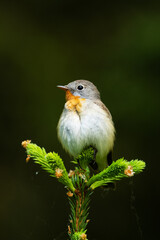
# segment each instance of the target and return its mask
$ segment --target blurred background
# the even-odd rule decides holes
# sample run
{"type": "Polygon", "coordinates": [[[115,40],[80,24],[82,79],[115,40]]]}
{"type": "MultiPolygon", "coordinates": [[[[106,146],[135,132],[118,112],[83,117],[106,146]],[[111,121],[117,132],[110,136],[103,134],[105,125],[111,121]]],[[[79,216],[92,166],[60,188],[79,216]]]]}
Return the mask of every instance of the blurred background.
{"type": "Polygon", "coordinates": [[[158,200],[159,196],[159,129],[160,113],[159,109],[160,65],[160,10],[159,1],[110,1],[41,0],[15,1],[0,0],[0,43],[1,115],[1,147],[0,176],[1,180],[0,213],[0,239],[7,240],[11,239],[36,240],[67,240],[67,229],[69,208],[64,187],[37,166],[31,160],[27,165],[25,152],[21,145],[22,140],[28,139],[50,151],[58,152],[64,160],[68,169],[72,168],[69,157],[64,151],[57,139],[56,126],[63,108],[65,97],[63,92],[55,87],[59,84],[66,84],[77,79],[86,79],[91,81],[97,86],[101,93],[102,100],[111,111],[117,132],[114,153],[114,160],[123,157],[129,160],[138,158],[144,160],[147,166],[144,172],[131,179],[119,182],[116,190],[108,193],[98,189],[92,197],[90,212],[90,222],[88,226],[88,240],[143,239],[157,239],[156,235],[159,230],[158,200]]]}

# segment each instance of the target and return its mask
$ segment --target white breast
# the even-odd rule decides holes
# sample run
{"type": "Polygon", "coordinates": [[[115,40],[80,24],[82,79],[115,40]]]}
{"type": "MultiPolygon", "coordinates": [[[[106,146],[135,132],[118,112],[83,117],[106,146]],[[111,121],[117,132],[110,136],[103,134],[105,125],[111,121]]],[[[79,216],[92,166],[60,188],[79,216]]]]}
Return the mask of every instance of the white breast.
{"type": "Polygon", "coordinates": [[[77,113],[76,111],[72,111],[65,108],[64,109],[59,121],[58,126],[58,136],[65,150],[75,157],[82,152],[84,148],[91,145],[95,147],[98,151],[96,161],[101,161],[97,159],[105,158],[107,154],[113,148],[114,140],[114,128],[112,120],[108,116],[106,112],[97,105],[90,100],[86,100],[83,105],[81,112],[77,113]]]}

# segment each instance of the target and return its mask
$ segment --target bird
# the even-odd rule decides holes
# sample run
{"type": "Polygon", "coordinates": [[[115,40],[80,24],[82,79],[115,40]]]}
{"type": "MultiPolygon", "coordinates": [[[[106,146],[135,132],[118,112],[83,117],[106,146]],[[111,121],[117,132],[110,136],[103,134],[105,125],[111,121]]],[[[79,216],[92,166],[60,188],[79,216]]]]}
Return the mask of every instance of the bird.
{"type": "Polygon", "coordinates": [[[58,137],[64,149],[74,158],[78,156],[82,151],[88,147],[92,146],[95,150],[95,158],[91,164],[90,164],[93,169],[98,171],[102,171],[112,163],[112,155],[115,138],[115,129],[111,114],[109,110],[101,100],[100,93],[95,85],[91,82],[87,80],[76,80],[66,85],[58,85],[57,87],[65,91],[66,93],[66,102],[62,113],[59,120],[57,128],[58,137]]]}

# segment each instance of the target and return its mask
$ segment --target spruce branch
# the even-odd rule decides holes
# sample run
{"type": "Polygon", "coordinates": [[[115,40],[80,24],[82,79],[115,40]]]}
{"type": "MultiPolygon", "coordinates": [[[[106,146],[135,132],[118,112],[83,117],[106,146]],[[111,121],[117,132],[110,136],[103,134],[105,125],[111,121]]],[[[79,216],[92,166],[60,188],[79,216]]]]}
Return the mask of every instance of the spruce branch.
{"type": "Polygon", "coordinates": [[[87,235],[83,232],[75,232],[72,237],[71,240],[88,240],[87,237],[87,235]]]}
{"type": "Polygon", "coordinates": [[[77,172],[73,177],[72,175],[72,181],[76,190],[74,194],[74,198],[69,198],[69,201],[71,209],[70,222],[70,227],[69,225],[70,231],[69,236],[71,237],[74,233],[75,232],[81,232],[85,233],[88,222],[87,218],[89,213],[88,214],[90,199],[90,197],[93,192],[91,189],[86,187],[86,181],[87,180],[83,179],[82,174],[77,172]]]}
{"type": "Polygon", "coordinates": [[[89,186],[93,189],[94,189],[101,186],[106,185],[109,183],[119,180],[123,178],[130,177],[141,172],[145,167],[145,163],[143,161],[139,160],[133,160],[129,162],[125,160],[124,159],[123,157],[115,162],[113,162],[110,166],[99,173],[95,175],[90,178],[87,184],[87,186],[89,186]]]}
{"type": "Polygon", "coordinates": [[[94,149],[91,147],[88,148],[84,150],[83,151],[81,154],[76,157],[74,163],[79,163],[80,167],[83,169],[88,170],[88,166],[91,161],[92,163],[92,161],[94,157],[94,149]]]}
{"type": "Polygon", "coordinates": [[[71,210],[71,213],[69,218],[68,233],[70,240],[87,240],[87,234],[86,236],[87,229],[89,209],[90,199],[94,189],[98,187],[103,186],[115,181],[120,180],[123,178],[131,177],[141,172],[145,167],[145,162],[138,160],[133,160],[129,162],[123,158],[120,159],[112,163],[109,167],[98,173],[96,175],[90,176],[90,169],[88,166],[94,158],[94,149],[91,147],[83,151],[73,162],[73,163],[77,164],[74,170],[70,170],[68,173],[60,156],[54,152],[46,153],[45,149],[40,147],[35,144],[31,143],[31,140],[26,141],[22,142],[22,146],[26,149],[27,155],[26,161],[28,162],[30,158],[31,158],[53,177],[57,178],[59,182],[63,183],[66,186],[68,191],[67,194],[71,210]]]}
{"type": "MultiPolygon", "coordinates": [[[[72,191],[73,191],[74,193],[75,189],[70,178],[68,177],[68,173],[61,158],[60,159],[59,155],[54,152],[52,154],[51,152],[47,154],[44,148],[41,149],[40,147],[35,144],[29,142],[26,146],[25,145],[26,151],[29,157],[33,159],[35,163],[39,164],[42,168],[43,169],[49,173],[51,177],[55,177],[59,180],[58,181],[62,183],[66,186],[72,191]]],[[[25,142],[24,140],[23,144],[24,146],[24,142],[25,142]]]]}

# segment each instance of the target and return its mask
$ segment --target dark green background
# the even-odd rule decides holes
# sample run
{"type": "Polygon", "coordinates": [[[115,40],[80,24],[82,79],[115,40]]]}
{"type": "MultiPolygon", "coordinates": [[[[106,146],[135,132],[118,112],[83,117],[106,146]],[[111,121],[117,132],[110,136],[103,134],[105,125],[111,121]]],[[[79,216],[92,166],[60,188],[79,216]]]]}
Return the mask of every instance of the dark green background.
{"type": "Polygon", "coordinates": [[[89,240],[142,239],[157,239],[156,235],[159,230],[158,200],[159,194],[159,122],[160,118],[159,105],[160,70],[160,10],[158,1],[111,1],[98,1],[48,0],[8,1],[0,2],[0,62],[1,98],[1,159],[0,176],[1,180],[0,211],[0,239],[5,240],[63,240],[67,239],[66,231],[68,222],[69,209],[65,191],[62,185],[50,177],[31,161],[26,165],[25,160],[25,152],[20,145],[22,140],[29,139],[50,151],[54,150],[62,156],[68,169],[71,168],[69,156],[65,153],[57,139],[56,126],[64,105],[64,93],[56,88],[56,84],[65,84],[76,79],[87,79],[95,83],[101,93],[102,100],[111,111],[117,132],[114,153],[114,159],[124,156],[128,160],[137,158],[142,159],[146,162],[147,166],[143,173],[129,180],[118,182],[116,191],[108,193],[98,189],[92,197],[90,213],[91,221],[88,226],[88,232],[89,240]]]}

